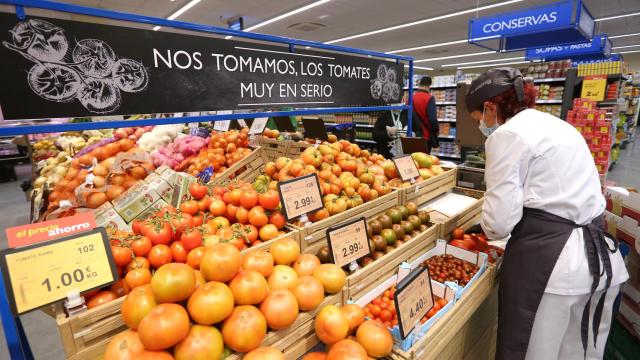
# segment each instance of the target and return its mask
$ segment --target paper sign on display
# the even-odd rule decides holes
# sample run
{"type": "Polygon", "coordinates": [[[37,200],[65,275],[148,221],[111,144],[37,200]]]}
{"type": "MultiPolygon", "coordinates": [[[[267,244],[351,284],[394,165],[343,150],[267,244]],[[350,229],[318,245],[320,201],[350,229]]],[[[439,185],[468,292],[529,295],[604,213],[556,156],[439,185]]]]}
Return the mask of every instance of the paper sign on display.
{"type": "MultiPolygon", "coordinates": [[[[218,120],[214,122],[213,126],[214,130],[224,132],[228,131],[231,123],[231,120],[218,120]]],[[[225,115],[232,114],[233,112],[229,110],[221,110],[216,113],[216,115],[225,115]]]]}
{"type": "Polygon", "coordinates": [[[363,217],[344,224],[328,228],[326,232],[330,251],[334,264],[340,267],[347,265],[364,257],[368,256],[371,252],[369,240],[367,233],[366,221],[363,217]]]}
{"type": "Polygon", "coordinates": [[[89,212],[53,220],[12,227],[6,229],[8,244],[10,248],[20,247],[73,234],[90,230],[96,227],[96,221],[93,213],[89,212]]]}
{"type": "Polygon", "coordinates": [[[398,284],[394,297],[394,302],[396,309],[400,331],[402,338],[406,338],[424,316],[430,311],[434,304],[430,278],[426,267],[419,266],[398,284]]]}
{"type": "Polygon", "coordinates": [[[411,155],[407,155],[395,158],[394,157],[393,161],[402,180],[407,181],[414,180],[421,175],[420,174],[411,155]]]}
{"type": "Polygon", "coordinates": [[[584,78],[582,88],[581,94],[581,98],[587,98],[596,101],[600,101],[604,100],[605,92],[606,92],[607,76],[588,76],[584,78]]]}
{"type": "Polygon", "coordinates": [[[323,208],[322,196],[316,174],[310,174],[305,176],[286,181],[278,182],[278,190],[285,214],[286,219],[290,220],[306,214],[323,208]]]}
{"type": "Polygon", "coordinates": [[[261,117],[259,118],[255,118],[251,124],[251,126],[249,130],[249,134],[251,135],[256,134],[261,134],[264,130],[266,126],[268,121],[268,117],[261,117]]]}
{"type": "Polygon", "coordinates": [[[102,227],[89,231],[16,249],[8,249],[1,252],[0,265],[4,278],[9,301],[15,314],[21,314],[63,299],[72,293],[87,291],[113,283],[117,278],[117,270],[111,254],[110,247],[106,232],[102,227]]]}

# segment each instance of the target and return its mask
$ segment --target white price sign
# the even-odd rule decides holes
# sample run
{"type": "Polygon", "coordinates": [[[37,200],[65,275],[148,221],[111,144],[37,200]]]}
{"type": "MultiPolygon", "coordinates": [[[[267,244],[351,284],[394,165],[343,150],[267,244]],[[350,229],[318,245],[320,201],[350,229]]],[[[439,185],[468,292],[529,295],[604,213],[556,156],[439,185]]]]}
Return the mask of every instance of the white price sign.
{"type": "Polygon", "coordinates": [[[261,134],[264,130],[266,126],[268,121],[268,117],[263,117],[259,118],[255,118],[253,121],[249,130],[249,134],[251,135],[256,134],[261,134]]]}
{"type": "Polygon", "coordinates": [[[426,267],[420,266],[413,271],[397,285],[397,289],[394,297],[394,301],[398,318],[398,322],[402,338],[405,339],[425,315],[430,311],[434,304],[430,278],[426,267]]]}
{"type": "Polygon", "coordinates": [[[393,161],[402,180],[407,181],[414,180],[421,175],[420,174],[411,155],[407,155],[395,158],[394,157],[393,161]]]}
{"type": "Polygon", "coordinates": [[[369,255],[371,252],[369,240],[367,234],[366,219],[363,217],[352,221],[327,229],[327,237],[330,251],[332,255],[333,261],[338,266],[342,267],[369,255]]]}
{"type": "MultiPolygon", "coordinates": [[[[214,122],[214,127],[213,125],[214,130],[224,132],[228,131],[230,126],[231,120],[219,120],[214,122]]],[[[228,115],[234,113],[230,110],[224,110],[220,111],[217,111],[216,115],[228,115]]]]}
{"type": "Polygon", "coordinates": [[[237,120],[239,125],[242,127],[247,127],[246,123],[244,119],[239,119],[237,120]]]}
{"type": "Polygon", "coordinates": [[[306,214],[323,208],[322,197],[317,176],[314,173],[309,175],[278,183],[278,189],[285,214],[286,219],[290,220],[306,214]]]}

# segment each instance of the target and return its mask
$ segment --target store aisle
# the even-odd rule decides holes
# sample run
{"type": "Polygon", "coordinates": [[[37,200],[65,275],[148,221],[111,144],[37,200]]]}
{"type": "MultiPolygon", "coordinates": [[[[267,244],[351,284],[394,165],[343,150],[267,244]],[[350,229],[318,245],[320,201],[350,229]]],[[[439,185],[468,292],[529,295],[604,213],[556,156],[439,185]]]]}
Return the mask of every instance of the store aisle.
{"type": "MultiPolygon", "coordinates": [[[[29,223],[29,204],[20,186],[21,182],[30,177],[31,166],[16,166],[16,171],[19,181],[0,184],[0,226],[0,249],[6,249],[7,243],[5,229],[9,227],[29,223]]],[[[65,359],[64,353],[57,330],[55,320],[41,311],[37,310],[21,316],[21,320],[31,344],[31,348],[36,359],[51,360],[60,360],[65,359]]],[[[0,359],[9,359],[8,351],[2,328],[0,326],[0,359]]]]}
{"type": "Polygon", "coordinates": [[[627,144],[625,149],[621,150],[619,158],[617,162],[607,176],[607,182],[615,182],[616,185],[621,186],[634,187],[640,190],[640,143],[638,139],[638,132],[636,132],[635,141],[627,144]]]}

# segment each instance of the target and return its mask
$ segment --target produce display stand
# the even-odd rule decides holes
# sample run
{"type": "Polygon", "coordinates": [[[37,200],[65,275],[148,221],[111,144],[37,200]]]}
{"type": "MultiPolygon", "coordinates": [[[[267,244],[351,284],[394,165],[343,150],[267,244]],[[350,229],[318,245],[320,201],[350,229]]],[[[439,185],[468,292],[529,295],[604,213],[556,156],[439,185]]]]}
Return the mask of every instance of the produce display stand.
{"type": "Polygon", "coordinates": [[[458,187],[454,187],[450,192],[474,198],[478,200],[452,216],[444,216],[431,212],[431,214],[433,221],[440,224],[438,237],[442,239],[450,238],[451,231],[456,227],[467,228],[478,223],[481,217],[482,211],[482,205],[484,201],[484,191],[470,189],[458,187]]]}
{"type": "Polygon", "coordinates": [[[210,184],[215,185],[225,185],[233,181],[243,181],[252,182],[261,172],[266,162],[269,161],[266,152],[261,146],[252,151],[249,155],[231,166],[226,170],[219,174],[217,174],[211,179],[210,184]]]}
{"type": "Polygon", "coordinates": [[[400,203],[403,204],[409,202],[413,202],[420,205],[454,188],[456,184],[457,172],[457,168],[442,168],[446,171],[443,174],[424,180],[403,188],[399,188],[400,194],[400,203]]]}
{"type": "Polygon", "coordinates": [[[306,149],[313,146],[314,145],[304,141],[289,141],[287,148],[287,149],[284,156],[292,158],[298,158],[302,153],[306,149]]]}
{"type": "Polygon", "coordinates": [[[290,142],[288,141],[278,140],[270,138],[263,136],[257,136],[256,140],[263,150],[267,161],[275,161],[278,157],[285,156],[290,142]]]}

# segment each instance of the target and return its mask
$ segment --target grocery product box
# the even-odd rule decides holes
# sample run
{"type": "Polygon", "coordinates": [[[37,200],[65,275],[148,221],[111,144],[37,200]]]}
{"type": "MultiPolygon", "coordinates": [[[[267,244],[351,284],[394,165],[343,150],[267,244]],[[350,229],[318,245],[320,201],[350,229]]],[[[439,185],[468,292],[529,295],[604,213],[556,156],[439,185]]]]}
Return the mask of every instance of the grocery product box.
{"type": "Polygon", "coordinates": [[[155,202],[150,206],[143,211],[130,222],[132,222],[137,220],[142,221],[143,221],[151,217],[151,216],[159,211],[165,207],[169,205],[168,204],[165,200],[161,198],[155,202]]]}
{"type": "Polygon", "coordinates": [[[174,171],[169,167],[165,165],[162,165],[155,170],[156,175],[157,174],[164,180],[169,184],[173,186],[175,183],[175,178],[176,172],[174,171]]]}
{"type": "Polygon", "coordinates": [[[605,227],[610,234],[618,239],[627,243],[640,254],[640,228],[638,221],[626,215],[621,217],[616,215],[609,211],[604,211],[604,217],[605,227]]]}
{"type": "Polygon", "coordinates": [[[622,296],[622,300],[620,304],[619,310],[619,314],[623,319],[623,323],[629,332],[631,332],[635,337],[640,337],[640,330],[637,326],[637,324],[640,324],[640,306],[632,301],[626,296],[622,296]]]}
{"type": "Polygon", "coordinates": [[[163,179],[160,175],[155,173],[151,173],[145,180],[146,183],[150,185],[152,189],[156,191],[161,197],[165,201],[168,203],[172,203],[173,190],[173,186],[163,179]]]}
{"type": "Polygon", "coordinates": [[[607,187],[605,190],[605,197],[607,201],[607,210],[618,216],[622,217],[627,216],[635,220],[640,222],[640,194],[628,190],[620,187],[607,187]]]}
{"type": "Polygon", "coordinates": [[[189,190],[189,186],[193,183],[197,181],[196,177],[185,173],[178,172],[173,175],[174,181],[173,193],[171,200],[171,205],[177,208],[181,203],[189,199],[190,195],[189,190]]]}
{"type": "Polygon", "coordinates": [[[150,185],[144,182],[139,182],[129,189],[117,199],[113,203],[114,208],[126,222],[130,222],[133,220],[145,210],[159,199],[160,199],[160,195],[152,189],[150,185]]]}
{"type": "Polygon", "coordinates": [[[124,220],[116,211],[112,206],[110,208],[97,214],[98,213],[94,213],[96,220],[96,225],[99,227],[103,227],[108,230],[110,229],[115,230],[129,231],[131,229],[128,225],[124,220]]]}

